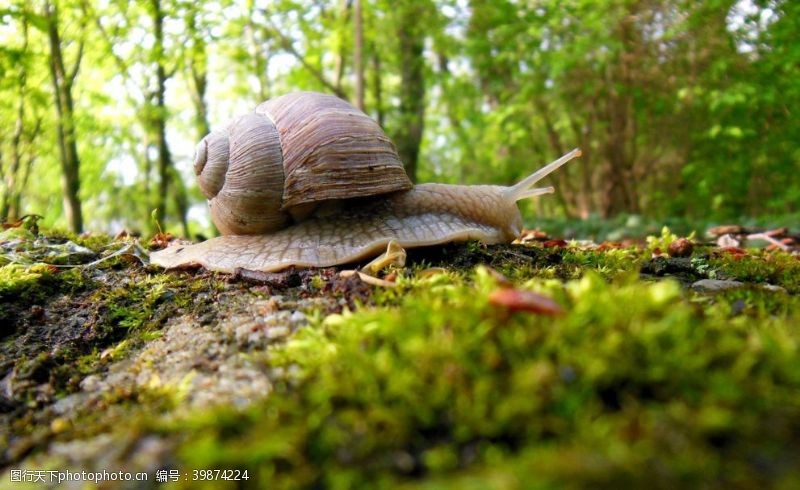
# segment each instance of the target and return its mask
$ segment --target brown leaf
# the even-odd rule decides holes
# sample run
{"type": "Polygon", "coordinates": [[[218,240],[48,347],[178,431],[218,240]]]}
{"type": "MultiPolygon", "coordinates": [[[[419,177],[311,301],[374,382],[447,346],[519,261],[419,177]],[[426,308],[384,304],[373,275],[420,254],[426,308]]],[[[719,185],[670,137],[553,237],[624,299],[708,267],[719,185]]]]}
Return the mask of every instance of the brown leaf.
{"type": "Polygon", "coordinates": [[[708,231],[709,234],[715,237],[719,237],[725,235],[732,235],[743,234],[747,232],[745,228],[739,225],[723,225],[710,228],[708,231]]]}
{"type": "Polygon", "coordinates": [[[558,247],[558,248],[567,246],[568,242],[562,239],[553,239],[555,240],[550,240],[546,241],[543,243],[543,247],[548,248],[554,248],[558,247]]]}
{"type": "Polygon", "coordinates": [[[730,258],[734,260],[740,260],[749,255],[745,250],[737,247],[724,247],[719,249],[718,254],[722,255],[726,255],[730,258]]]}
{"type": "Polygon", "coordinates": [[[594,249],[601,252],[614,249],[621,249],[626,247],[622,243],[616,242],[604,241],[594,249]]]}
{"type": "Polygon", "coordinates": [[[527,230],[523,230],[517,240],[520,243],[528,243],[534,241],[544,241],[550,239],[547,233],[539,229],[529,230],[525,229],[527,230]]]}
{"type": "Polygon", "coordinates": [[[396,287],[396,284],[392,281],[387,280],[378,278],[355,270],[344,270],[339,273],[339,276],[344,278],[357,277],[362,281],[367,284],[375,286],[386,287],[396,287]]]}
{"type": "Polygon", "coordinates": [[[491,293],[488,297],[489,303],[495,306],[503,308],[513,312],[523,311],[543,315],[554,316],[564,314],[563,308],[558,303],[547,297],[530,291],[511,288],[502,288],[491,293]]]}
{"type": "Polygon", "coordinates": [[[506,277],[501,273],[495,269],[489,266],[484,266],[489,275],[494,279],[498,286],[504,288],[508,288],[513,287],[513,283],[506,277]]]}
{"type": "Polygon", "coordinates": [[[3,229],[8,229],[13,228],[24,227],[30,231],[33,235],[38,235],[39,231],[38,225],[38,221],[44,219],[43,216],[35,214],[26,214],[18,219],[17,221],[11,222],[7,222],[2,224],[3,229]]]}
{"type": "Polygon", "coordinates": [[[175,238],[171,234],[167,233],[160,232],[155,234],[151,240],[149,246],[151,250],[159,250],[167,247],[170,241],[171,241],[175,238]]]}
{"type": "Polygon", "coordinates": [[[23,220],[16,220],[18,221],[10,222],[6,222],[2,224],[3,229],[17,228],[21,226],[23,224],[23,220]]]}
{"type": "Polygon", "coordinates": [[[720,249],[721,252],[733,255],[747,255],[747,251],[743,249],[736,247],[725,247],[720,249]]]}

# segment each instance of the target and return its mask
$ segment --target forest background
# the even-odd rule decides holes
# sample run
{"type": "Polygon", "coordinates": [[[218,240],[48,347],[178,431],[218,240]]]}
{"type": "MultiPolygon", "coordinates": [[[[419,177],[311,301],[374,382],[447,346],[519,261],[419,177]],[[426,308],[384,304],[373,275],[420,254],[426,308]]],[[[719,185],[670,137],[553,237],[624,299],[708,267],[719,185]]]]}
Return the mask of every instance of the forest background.
{"type": "Polygon", "coordinates": [[[758,218],[798,221],[800,199],[800,2],[785,0],[543,0],[539,1],[481,0],[226,0],[202,2],[191,0],[0,0],[0,222],[11,222],[28,213],[43,214],[47,226],[115,232],[123,228],[151,232],[159,221],[170,232],[187,236],[213,233],[192,169],[194,144],[208,132],[266,99],[293,90],[315,90],[336,94],[361,107],[388,131],[412,177],[418,181],[508,184],[575,146],[583,149],[584,157],[550,177],[558,193],[530,204],[525,215],[593,219],[634,215],[657,220],[676,218],[709,222],[758,218]]]}

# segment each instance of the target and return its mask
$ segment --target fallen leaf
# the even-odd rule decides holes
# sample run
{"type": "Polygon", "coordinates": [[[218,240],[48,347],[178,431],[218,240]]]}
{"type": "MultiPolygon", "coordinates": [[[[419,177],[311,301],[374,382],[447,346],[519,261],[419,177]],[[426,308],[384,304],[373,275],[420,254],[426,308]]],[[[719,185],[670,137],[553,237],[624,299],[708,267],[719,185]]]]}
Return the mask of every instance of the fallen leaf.
{"type": "Polygon", "coordinates": [[[548,240],[542,243],[543,247],[548,248],[563,247],[567,246],[568,242],[562,239],[557,239],[553,240],[548,240]]]}
{"type": "Polygon", "coordinates": [[[626,247],[622,243],[618,242],[613,242],[605,241],[598,245],[595,250],[600,252],[615,249],[621,249],[626,247]]]}
{"type": "Polygon", "coordinates": [[[718,247],[727,248],[736,248],[741,244],[741,240],[737,239],[737,238],[730,234],[725,234],[718,237],[716,242],[718,247]]]}
{"type": "Polygon", "coordinates": [[[513,283],[501,273],[495,269],[489,266],[485,266],[486,271],[488,272],[490,276],[494,279],[498,286],[505,288],[509,288],[513,286],[513,283]]]}
{"type": "Polygon", "coordinates": [[[159,250],[167,247],[169,243],[174,239],[174,236],[168,233],[159,232],[154,235],[149,244],[150,250],[159,250]]]}
{"type": "Polygon", "coordinates": [[[723,225],[710,228],[708,232],[711,236],[718,237],[725,235],[733,235],[746,233],[747,231],[745,228],[739,225],[723,225]]]}
{"type": "Polygon", "coordinates": [[[564,313],[563,309],[558,303],[547,297],[530,291],[511,288],[501,288],[491,293],[488,297],[489,303],[495,306],[504,308],[513,312],[522,311],[538,314],[552,316],[560,315],[564,313]]]}
{"type": "Polygon", "coordinates": [[[538,229],[533,230],[523,230],[520,235],[515,241],[515,243],[527,243],[535,241],[544,241],[550,239],[547,233],[543,231],[538,229]]]}
{"type": "Polygon", "coordinates": [[[339,273],[340,277],[344,278],[348,278],[356,276],[362,281],[367,284],[375,286],[386,287],[396,287],[397,285],[393,282],[368,275],[359,271],[351,270],[344,270],[339,273]]]}
{"type": "Polygon", "coordinates": [[[744,250],[740,248],[736,247],[724,247],[719,249],[717,255],[727,255],[730,259],[735,260],[740,260],[748,256],[748,253],[744,250]]]}
{"type": "Polygon", "coordinates": [[[418,272],[417,275],[420,278],[426,278],[433,277],[437,275],[446,274],[447,270],[441,267],[429,267],[418,272]]]}

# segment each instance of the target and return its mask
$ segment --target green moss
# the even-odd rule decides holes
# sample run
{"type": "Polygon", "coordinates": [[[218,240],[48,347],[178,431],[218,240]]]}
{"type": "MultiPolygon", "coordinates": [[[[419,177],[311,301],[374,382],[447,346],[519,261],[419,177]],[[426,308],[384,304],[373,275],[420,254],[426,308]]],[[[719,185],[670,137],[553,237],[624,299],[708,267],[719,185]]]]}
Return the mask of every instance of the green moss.
{"type": "Polygon", "coordinates": [[[731,315],[739,298],[721,295],[702,308],[672,280],[645,284],[629,274],[619,274],[611,284],[595,272],[565,284],[554,280],[530,279],[525,286],[555,298],[569,313],[556,318],[510,313],[492,306],[486,297],[496,287],[490,275],[481,270],[470,280],[445,274],[404,284],[405,293],[389,302],[398,305],[330,316],[314,327],[301,330],[289,342],[270,351],[270,367],[275,370],[275,393],[243,414],[222,408],[158,427],[161,432],[189,434],[180,454],[186,468],[248,468],[251,484],[283,489],[307,485],[341,488],[407,482],[439,488],[533,487],[646,485],[656,476],[664,487],[709,484],[743,486],[800,483],[796,465],[800,447],[795,435],[800,428],[800,330],[800,299],[782,294],[780,308],[750,308],[746,314],[731,315]]]}
{"type": "Polygon", "coordinates": [[[563,257],[562,278],[579,278],[588,271],[596,272],[608,279],[627,275],[638,271],[642,257],[642,253],[635,249],[611,249],[603,251],[576,249],[568,249],[563,257]]]}
{"type": "Polygon", "coordinates": [[[79,269],[58,269],[44,264],[31,266],[16,264],[8,264],[0,268],[0,322],[5,321],[9,306],[15,303],[20,303],[29,305],[39,303],[49,296],[57,292],[61,292],[69,294],[84,289],[89,282],[79,269]]]}
{"type": "Polygon", "coordinates": [[[720,255],[709,260],[710,265],[714,267],[724,276],[744,282],[767,283],[783,287],[790,293],[800,293],[800,256],[779,252],[770,252],[751,249],[748,255],[738,258],[724,254],[720,255]]]}
{"type": "MultiPolygon", "coordinates": [[[[33,443],[40,452],[52,438],[68,441],[106,433],[131,444],[153,432],[180,448],[174,459],[185,468],[240,468],[249,470],[248,486],[271,488],[310,486],[342,488],[404,484],[440,488],[479,488],[685,486],[766,487],[800,484],[795,462],[800,456],[796,435],[800,430],[800,311],[798,259],[787,254],[757,251],[740,260],[701,247],[691,259],[654,259],[642,249],[584,250],[577,247],[488,246],[472,243],[410,252],[410,266],[398,276],[396,288],[383,289],[341,279],[330,270],[298,275],[297,285],[281,286],[279,293],[292,300],[320,296],[355,310],[325,317],[326,308],[306,313],[313,323],[267,351],[246,353],[268,371],[275,391],[243,412],[231,406],[192,411],[184,405],[182,383],[110,391],[90,411],[73,414],[71,430],[50,435],[51,413],[30,411],[12,420],[12,435],[45,433],[33,443]],[[568,312],[555,318],[509,312],[489,304],[488,295],[497,287],[494,277],[478,263],[488,263],[520,287],[548,295],[568,312]],[[781,285],[787,292],[767,290],[758,285],[707,295],[693,293],[663,275],[674,275],[685,283],[705,277],[781,285]],[[430,266],[445,267],[445,273],[424,272],[430,266]]],[[[9,304],[32,332],[19,355],[11,338],[4,346],[13,356],[17,402],[36,407],[36,388],[50,383],[59,395],[78,389],[78,382],[159,336],[166,319],[190,310],[207,325],[231,310],[231,304],[218,304],[217,291],[240,287],[212,274],[162,273],[118,259],[86,268],[8,265],[0,268],[0,311],[9,304]],[[47,314],[37,323],[28,301],[43,301],[47,314]],[[59,313],[74,313],[78,321],[53,321],[59,313]],[[67,302],[56,299],[69,292],[77,294],[67,302]]],[[[115,242],[66,237],[97,252],[115,242]]],[[[243,304],[270,289],[242,296],[243,304]]]]}

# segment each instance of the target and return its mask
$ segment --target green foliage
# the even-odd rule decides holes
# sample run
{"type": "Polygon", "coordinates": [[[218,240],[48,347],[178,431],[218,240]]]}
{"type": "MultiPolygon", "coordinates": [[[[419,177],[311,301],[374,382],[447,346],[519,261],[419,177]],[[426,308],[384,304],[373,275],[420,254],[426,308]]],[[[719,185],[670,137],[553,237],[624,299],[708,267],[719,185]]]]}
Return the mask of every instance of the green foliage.
{"type": "MultiPolygon", "coordinates": [[[[653,252],[658,249],[664,254],[669,249],[669,245],[681,237],[673,233],[668,226],[663,226],[660,236],[648,236],[646,239],[648,251],[653,252]]],[[[695,233],[693,232],[686,238],[690,241],[693,241],[695,233]]]]}
{"type": "MultiPolygon", "coordinates": [[[[420,181],[509,184],[570,147],[581,146],[585,156],[550,178],[559,193],[536,204],[529,216],[611,216],[631,212],[646,219],[671,217],[701,223],[767,214],[797,216],[800,193],[798,175],[800,124],[790,109],[800,105],[800,53],[794,40],[800,24],[796,1],[738,2],[659,0],[646,4],[622,1],[453,1],[397,2],[362,0],[366,108],[408,152],[421,151],[417,175],[420,181]],[[408,46],[423,46],[421,84],[408,84],[408,46]],[[418,128],[423,131],[421,141],[404,146],[418,128]],[[415,103],[423,99],[424,130],[415,103]]],[[[94,4],[72,0],[57,0],[60,34],[66,65],[82,60],[74,82],[74,121],[81,166],[81,195],[88,229],[151,229],[147,214],[157,202],[165,230],[175,233],[181,216],[191,210],[192,232],[213,233],[201,210],[204,200],[194,182],[191,154],[200,135],[267,98],[292,90],[322,90],[355,99],[354,2],[325,5],[307,0],[272,2],[187,2],[167,0],[145,3],[109,2],[94,4]],[[163,176],[158,169],[158,121],[165,121],[173,168],[163,176]],[[157,11],[164,17],[163,43],[155,43],[154,20],[157,11]],[[161,104],[158,79],[167,80],[161,104]],[[167,179],[166,196],[161,197],[161,179],[167,179]]],[[[0,14],[0,170],[0,216],[14,218],[26,213],[43,214],[47,226],[63,226],[57,122],[50,76],[47,19],[41,6],[13,0],[0,14]]]]}
{"type": "MultiPolygon", "coordinates": [[[[241,413],[219,408],[161,427],[165,431],[192,429],[180,455],[185,468],[237,467],[248,469],[256,484],[272,488],[380,486],[408,482],[438,488],[639,486],[652,483],[656,473],[659,485],[790,486],[800,481],[794,461],[800,452],[794,433],[800,426],[800,376],[797,298],[779,294],[769,301],[782,308],[736,308],[739,297],[719,295],[705,311],[699,310],[675,282],[643,283],[629,276],[610,283],[592,273],[572,282],[532,280],[526,286],[556,299],[569,313],[558,318],[508,313],[489,304],[487,294],[497,287],[492,276],[480,269],[468,280],[448,275],[417,281],[396,307],[379,307],[331,316],[315,326],[300,331],[284,345],[272,349],[268,358],[276,389],[267,400],[241,413]]],[[[747,296],[757,305],[763,296],[747,296]]]]}

